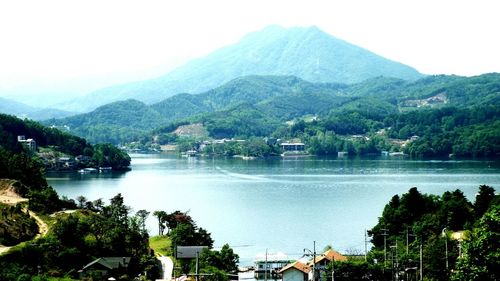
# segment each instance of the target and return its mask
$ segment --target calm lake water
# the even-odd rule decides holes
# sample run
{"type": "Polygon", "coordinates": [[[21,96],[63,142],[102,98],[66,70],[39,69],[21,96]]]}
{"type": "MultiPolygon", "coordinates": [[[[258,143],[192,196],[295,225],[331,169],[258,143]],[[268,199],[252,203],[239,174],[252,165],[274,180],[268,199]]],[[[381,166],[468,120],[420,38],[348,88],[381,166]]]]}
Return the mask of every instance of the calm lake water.
{"type": "MultiPolygon", "coordinates": [[[[124,173],[80,175],[76,173],[68,174],[48,174],[48,181],[60,194],[72,198],[82,195],[91,200],[102,198],[108,200],[119,192],[123,195],[126,203],[135,211],[145,209],[149,211],[162,210],[169,212],[177,210],[188,211],[198,224],[212,233],[216,248],[228,242],[240,256],[241,265],[249,265],[257,254],[265,253],[266,247],[269,252],[283,252],[294,258],[298,257],[306,247],[312,250],[314,240],[319,250],[329,244],[342,252],[355,250],[364,252],[364,231],[374,226],[384,207],[393,195],[407,192],[409,188],[416,186],[421,192],[440,195],[447,190],[461,189],[469,199],[473,201],[479,185],[486,184],[498,189],[500,185],[500,163],[489,161],[421,161],[390,159],[324,159],[312,158],[257,160],[193,158],[181,158],[171,155],[158,154],[154,155],[132,155],[132,171],[124,173]]],[[[151,235],[158,232],[154,216],[150,215],[148,225],[151,235]]]]}

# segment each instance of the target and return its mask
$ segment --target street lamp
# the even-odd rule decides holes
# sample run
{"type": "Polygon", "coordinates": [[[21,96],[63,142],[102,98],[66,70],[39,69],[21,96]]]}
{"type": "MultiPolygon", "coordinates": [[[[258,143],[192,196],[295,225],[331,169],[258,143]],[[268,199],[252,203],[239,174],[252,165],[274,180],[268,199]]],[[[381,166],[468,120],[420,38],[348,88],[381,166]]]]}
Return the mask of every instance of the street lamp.
{"type": "Polygon", "coordinates": [[[448,261],[448,250],[447,239],[447,235],[446,233],[447,229],[445,226],[442,231],[442,235],[445,239],[445,249],[446,265],[446,270],[448,271],[449,266],[448,261]]]}

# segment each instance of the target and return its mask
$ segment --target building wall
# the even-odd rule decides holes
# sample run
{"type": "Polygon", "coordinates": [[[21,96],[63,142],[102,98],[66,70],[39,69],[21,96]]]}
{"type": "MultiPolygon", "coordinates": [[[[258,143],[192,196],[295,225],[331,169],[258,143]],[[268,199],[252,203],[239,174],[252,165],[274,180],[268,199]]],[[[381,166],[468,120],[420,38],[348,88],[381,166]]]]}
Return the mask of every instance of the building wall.
{"type": "Polygon", "coordinates": [[[292,269],[289,269],[284,272],[283,273],[283,281],[306,281],[307,279],[306,275],[302,272],[294,268],[290,268],[292,269]]]}

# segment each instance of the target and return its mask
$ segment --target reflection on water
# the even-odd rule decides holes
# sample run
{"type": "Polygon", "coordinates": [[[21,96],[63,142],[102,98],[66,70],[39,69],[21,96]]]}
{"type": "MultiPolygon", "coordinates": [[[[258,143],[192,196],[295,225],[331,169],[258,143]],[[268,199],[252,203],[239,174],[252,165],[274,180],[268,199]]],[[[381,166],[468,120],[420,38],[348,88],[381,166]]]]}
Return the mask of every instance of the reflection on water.
{"type": "MultiPolygon", "coordinates": [[[[135,210],[146,209],[150,211],[163,210],[170,212],[176,210],[189,211],[198,224],[211,232],[217,246],[229,243],[240,256],[242,265],[250,264],[254,256],[267,248],[272,252],[282,251],[292,257],[300,255],[303,248],[308,248],[315,240],[320,248],[329,244],[342,252],[350,249],[364,250],[364,230],[374,226],[384,206],[394,194],[405,193],[411,186],[417,186],[423,193],[441,194],[447,190],[461,189],[469,199],[473,200],[480,184],[487,184],[497,188],[500,183],[500,164],[493,161],[420,161],[373,159],[323,159],[313,158],[256,160],[192,158],[181,158],[169,155],[133,155],[131,171],[124,173],[98,174],[48,174],[48,181],[61,194],[73,199],[82,194],[90,200],[99,198],[108,199],[121,192],[125,198],[125,203],[135,210]]],[[[157,233],[156,223],[151,216],[148,223],[151,234],[157,233]]]]}

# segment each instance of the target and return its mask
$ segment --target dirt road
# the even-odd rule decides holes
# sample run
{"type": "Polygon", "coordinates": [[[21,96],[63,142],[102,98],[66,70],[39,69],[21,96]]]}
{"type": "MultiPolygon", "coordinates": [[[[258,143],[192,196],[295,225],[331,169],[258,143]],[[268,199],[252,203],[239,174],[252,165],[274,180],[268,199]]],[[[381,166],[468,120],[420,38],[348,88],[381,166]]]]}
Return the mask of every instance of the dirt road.
{"type": "MultiPolygon", "coordinates": [[[[30,199],[23,198],[17,194],[14,190],[15,190],[13,186],[16,180],[0,179],[0,203],[11,205],[15,205],[22,202],[26,202],[30,199]]],[[[38,216],[33,212],[28,210],[27,207],[23,207],[23,211],[28,213],[36,222],[39,228],[39,232],[35,238],[41,237],[47,234],[49,229],[48,225],[38,216]]],[[[0,255],[8,251],[11,247],[0,245],[0,255]]]]}

